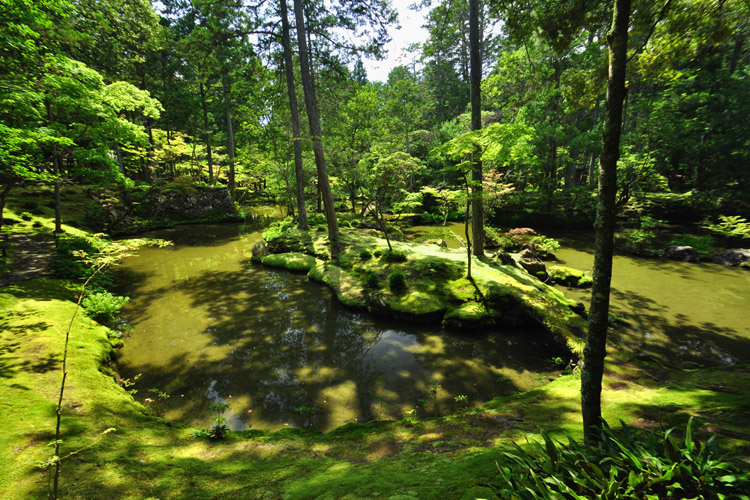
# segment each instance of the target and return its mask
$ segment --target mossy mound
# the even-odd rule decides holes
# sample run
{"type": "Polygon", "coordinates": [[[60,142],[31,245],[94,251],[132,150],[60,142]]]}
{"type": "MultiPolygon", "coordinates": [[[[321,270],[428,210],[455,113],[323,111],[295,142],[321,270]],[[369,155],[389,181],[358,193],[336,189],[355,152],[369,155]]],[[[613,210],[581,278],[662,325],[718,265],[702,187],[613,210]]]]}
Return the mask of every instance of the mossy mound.
{"type": "Polygon", "coordinates": [[[472,259],[472,280],[466,279],[466,256],[464,252],[427,244],[394,242],[392,250],[388,250],[385,240],[353,229],[341,229],[342,252],[330,261],[324,260],[328,240],[324,231],[304,232],[291,228],[271,237],[267,246],[271,254],[261,259],[263,264],[298,271],[307,271],[310,278],[328,284],[343,304],[378,314],[421,321],[442,321],[446,327],[468,329],[490,326],[507,327],[531,322],[542,324],[563,345],[580,356],[585,323],[577,313],[577,303],[519,268],[488,258],[472,259]],[[393,273],[404,273],[403,283],[395,290],[386,285],[393,273]]]}
{"type": "Polygon", "coordinates": [[[593,282],[591,277],[588,274],[576,269],[562,266],[554,266],[548,269],[548,273],[550,278],[553,283],[575,288],[590,288],[593,282]]]}

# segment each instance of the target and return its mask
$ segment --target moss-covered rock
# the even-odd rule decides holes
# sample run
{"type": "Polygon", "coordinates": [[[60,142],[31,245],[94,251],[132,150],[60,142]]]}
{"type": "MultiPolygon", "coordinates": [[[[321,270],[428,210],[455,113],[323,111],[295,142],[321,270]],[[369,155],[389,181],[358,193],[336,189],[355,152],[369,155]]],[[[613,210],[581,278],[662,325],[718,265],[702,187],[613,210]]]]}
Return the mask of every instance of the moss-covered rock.
{"type": "Polygon", "coordinates": [[[562,266],[553,266],[548,271],[550,279],[553,283],[576,288],[588,288],[592,286],[592,279],[588,274],[576,269],[562,266]]]}

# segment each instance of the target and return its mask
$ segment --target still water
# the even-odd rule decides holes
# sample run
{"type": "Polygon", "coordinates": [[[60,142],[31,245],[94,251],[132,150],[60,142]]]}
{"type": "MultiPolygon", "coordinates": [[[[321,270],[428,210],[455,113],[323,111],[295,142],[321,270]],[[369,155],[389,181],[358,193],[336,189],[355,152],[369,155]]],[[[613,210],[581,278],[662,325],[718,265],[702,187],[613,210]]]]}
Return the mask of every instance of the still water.
{"type": "MultiPolygon", "coordinates": [[[[729,365],[750,363],[750,271],[711,263],[685,263],[656,258],[646,258],[627,255],[614,255],[610,312],[626,321],[626,326],[612,330],[611,340],[631,352],[654,357],[670,365],[685,367],[704,365],[729,365]]],[[[547,262],[547,265],[563,265],[591,273],[593,265],[593,231],[541,231],[546,235],[557,239],[562,247],[554,253],[559,261],[547,262]]],[[[591,291],[559,287],[566,295],[589,305],[591,291]]],[[[434,230],[435,226],[416,226],[404,232],[409,236],[416,239],[434,230]]],[[[453,223],[448,226],[460,239],[464,237],[464,224],[453,223]]],[[[456,248],[462,245],[458,239],[447,239],[448,247],[456,248]]]]}
{"type": "Polygon", "coordinates": [[[464,405],[454,397],[465,394],[470,405],[539,386],[557,375],[548,361],[555,353],[540,329],[447,333],[439,327],[392,321],[343,308],[326,286],[308,280],[306,276],[251,263],[251,246],[262,238],[257,227],[227,224],[182,227],[149,235],[173,240],[174,248],[141,250],[119,268],[122,293],[132,298],[122,315],[133,328],[118,356],[121,376],[136,380],[137,400],[159,407],[165,417],[205,429],[212,424],[209,406],[216,402],[228,403],[228,425],[234,429],[274,429],[311,425],[324,432],[349,422],[402,418],[413,408],[417,418],[445,414],[464,405]],[[155,389],[170,396],[163,399],[155,389]],[[314,408],[312,416],[304,408],[314,408]]]}

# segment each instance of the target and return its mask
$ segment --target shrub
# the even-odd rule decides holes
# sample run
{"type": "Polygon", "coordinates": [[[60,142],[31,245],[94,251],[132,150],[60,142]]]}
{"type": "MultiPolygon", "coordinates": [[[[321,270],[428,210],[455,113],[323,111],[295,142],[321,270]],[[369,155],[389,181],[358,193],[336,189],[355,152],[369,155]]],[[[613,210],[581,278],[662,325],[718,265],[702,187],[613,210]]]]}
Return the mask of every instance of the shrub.
{"type": "Polygon", "coordinates": [[[717,223],[704,222],[701,226],[715,233],[725,237],[746,238],[750,238],[750,222],[739,216],[730,216],[720,215],[717,223]]]}
{"type": "Polygon", "coordinates": [[[24,221],[29,221],[34,217],[28,212],[24,212],[20,214],[20,218],[24,221]]]}
{"type": "Polygon", "coordinates": [[[99,290],[89,294],[82,300],[81,305],[91,318],[105,325],[111,325],[123,306],[131,300],[127,297],[117,296],[107,291],[99,290]]]}
{"type": "Polygon", "coordinates": [[[378,248],[373,251],[373,256],[378,258],[382,256],[384,252],[382,249],[378,248]]]}
{"type": "Polygon", "coordinates": [[[707,256],[711,254],[713,250],[713,238],[709,235],[700,236],[684,235],[681,237],[673,239],[670,243],[671,245],[686,246],[692,247],[702,256],[707,256]]]}
{"type": "Polygon", "coordinates": [[[548,258],[552,256],[556,250],[560,248],[560,244],[557,240],[543,236],[535,236],[530,239],[529,244],[532,250],[542,258],[548,258]]]}
{"type": "Polygon", "coordinates": [[[396,270],[391,273],[388,277],[389,289],[395,294],[401,294],[407,291],[406,275],[402,271],[396,270]]]}
{"type": "Polygon", "coordinates": [[[504,452],[498,463],[499,473],[494,483],[499,498],[512,498],[521,500],[562,498],[581,499],[597,498],[624,499],[700,498],[705,499],[738,498],[750,488],[750,476],[748,472],[723,460],[712,437],[705,443],[696,442],[692,436],[692,416],[681,443],[673,436],[673,429],[647,433],[629,428],[623,424],[622,436],[618,437],[605,425],[602,444],[595,448],[585,447],[568,436],[568,445],[554,441],[542,430],[544,443],[532,442],[527,450],[517,446],[513,453],[504,452]]]}
{"type": "Polygon", "coordinates": [[[380,287],[380,279],[376,272],[371,272],[367,273],[366,278],[365,277],[367,287],[371,288],[372,289],[379,289],[380,287]]]}
{"type": "Polygon", "coordinates": [[[405,251],[393,249],[395,250],[388,250],[384,252],[383,257],[386,261],[391,262],[406,262],[407,258],[405,251]]]}
{"type": "Polygon", "coordinates": [[[295,224],[293,219],[290,216],[280,221],[276,221],[270,224],[268,229],[262,233],[262,236],[265,241],[269,241],[279,237],[285,230],[294,227],[295,224]]]}
{"type": "Polygon", "coordinates": [[[637,255],[652,256],[657,253],[655,246],[656,234],[650,231],[637,229],[627,234],[625,237],[619,240],[620,245],[623,250],[629,253],[637,255]]]}
{"type": "Polygon", "coordinates": [[[362,261],[366,261],[372,258],[372,254],[369,250],[365,249],[364,249],[359,252],[359,257],[362,261]]]}

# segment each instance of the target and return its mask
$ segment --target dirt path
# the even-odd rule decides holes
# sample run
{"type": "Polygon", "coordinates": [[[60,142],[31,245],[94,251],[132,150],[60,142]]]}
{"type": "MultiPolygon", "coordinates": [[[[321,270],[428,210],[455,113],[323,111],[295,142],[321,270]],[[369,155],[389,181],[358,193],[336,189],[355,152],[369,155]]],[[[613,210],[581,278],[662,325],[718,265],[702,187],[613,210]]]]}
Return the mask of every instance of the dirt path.
{"type": "Polygon", "coordinates": [[[32,279],[48,275],[55,256],[55,245],[53,237],[45,235],[6,234],[2,236],[11,254],[11,272],[0,275],[0,286],[4,286],[28,279],[32,279]]]}

